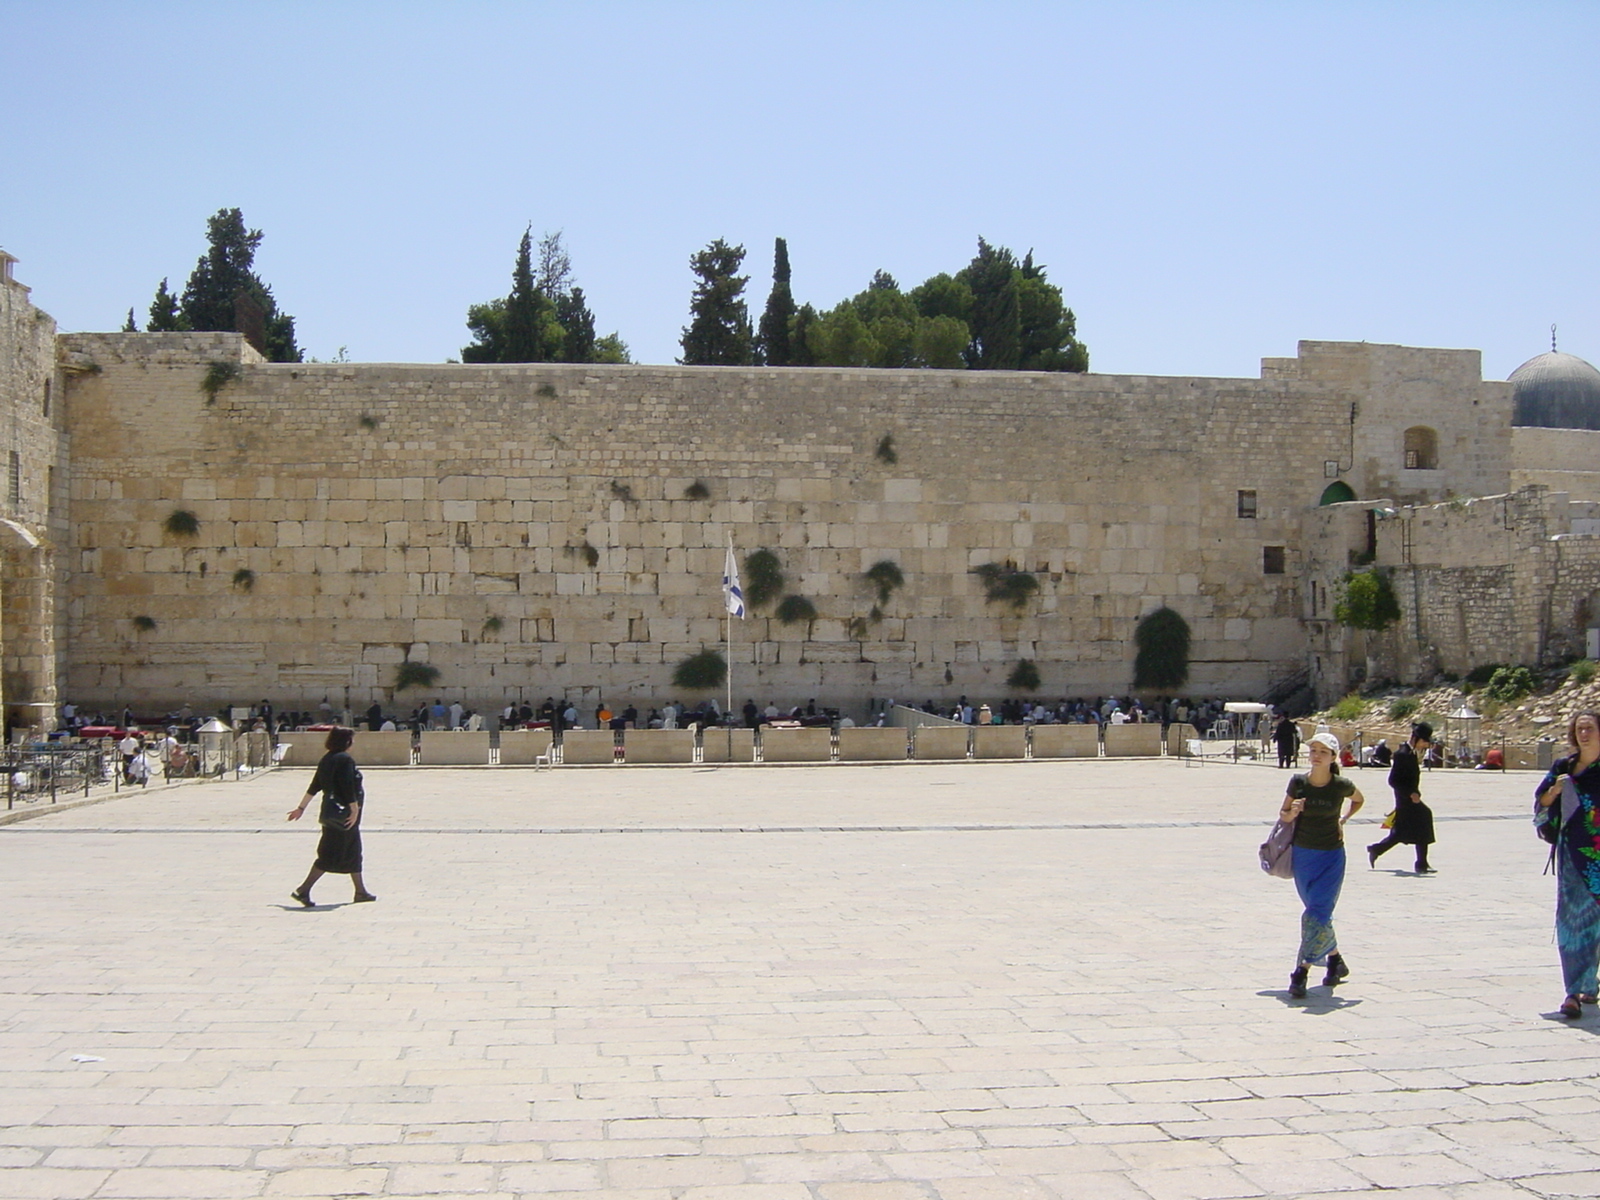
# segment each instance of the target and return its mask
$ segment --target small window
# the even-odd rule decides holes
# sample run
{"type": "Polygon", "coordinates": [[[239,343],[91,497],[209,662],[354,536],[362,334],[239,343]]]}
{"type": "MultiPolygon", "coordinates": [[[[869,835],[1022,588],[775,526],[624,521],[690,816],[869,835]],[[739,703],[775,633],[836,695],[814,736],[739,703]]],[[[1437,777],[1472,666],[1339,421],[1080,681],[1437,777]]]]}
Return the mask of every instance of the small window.
{"type": "Polygon", "coordinates": [[[1255,490],[1238,490],[1237,495],[1237,516],[1240,518],[1255,519],[1258,513],[1257,500],[1257,494],[1255,490]]]}
{"type": "Polygon", "coordinates": [[[1280,575],[1285,573],[1285,546],[1264,546],[1263,551],[1263,573],[1269,575],[1280,575]]]}
{"type": "Polygon", "coordinates": [[[21,481],[20,456],[18,451],[12,450],[9,454],[9,492],[10,504],[14,509],[20,507],[21,501],[21,481]]]}
{"type": "Polygon", "coordinates": [[[1404,434],[1403,453],[1404,468],[1410,470],[1434,470],[1438,468],[1437,444],[1437,435],[1431,428],[1418,426],[1407,429],[1404,434]]]}
{"type": "Polygon", "coordinates": [[[43,387],[43,397],[42,412],[44,417],[49,417],[51,410],[51,380],[45,379],[43,387]]]}

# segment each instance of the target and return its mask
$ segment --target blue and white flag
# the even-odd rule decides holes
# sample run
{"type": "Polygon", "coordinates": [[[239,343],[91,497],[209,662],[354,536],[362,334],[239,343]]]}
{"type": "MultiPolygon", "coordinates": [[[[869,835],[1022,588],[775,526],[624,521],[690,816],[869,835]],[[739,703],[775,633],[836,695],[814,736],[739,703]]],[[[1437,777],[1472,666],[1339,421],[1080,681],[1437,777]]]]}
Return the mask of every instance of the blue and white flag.
{"type": "Polygon", "coordinates": [[[727,553],[722,584],[726,609],[729,614],[742,618],[746,614],[734,551],[730,540],[727,553]]]}

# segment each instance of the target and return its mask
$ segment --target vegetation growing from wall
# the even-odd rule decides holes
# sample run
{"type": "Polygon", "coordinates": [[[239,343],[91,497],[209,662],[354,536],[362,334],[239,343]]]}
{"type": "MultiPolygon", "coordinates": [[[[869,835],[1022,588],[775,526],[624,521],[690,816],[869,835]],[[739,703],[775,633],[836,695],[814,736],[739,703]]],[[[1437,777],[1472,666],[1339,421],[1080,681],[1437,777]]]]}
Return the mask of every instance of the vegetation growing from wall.
{"type": "Polygon", "coordinates": [[[154,618],[147,615],[138,615],[133,618],[133,624],[136,629],[143,632],[154,631],[157,627],[157,623],[154,618]]]}
{"type": "Polygon", "coordinates": [[[874,452],[877,459],[887,465],[894,465],[899,461],[892,434],[886,433],[880,440],[874,452]]]}
{"type": "Polygon", "coordinates": [[[747,555],[744,562],[745,574],[743,591],[744,599],[751,609],[763,607],[775,600],[782,592],[786,580],[778,558],[772,551],[762,548],[747,555]]]}
{"type": "Polygon", "coordinates": [[[242,368],[237,362],[215,361],[209,364],[208,369],[200,384],[200,389],[206,396],[208,405],[214,403],[217,395],[223,387],[239,378],[242,373],[242,368]]]}
{"type": "Polygon", "coordinates": [[[1026,691],[1036,691],[1041,686],[1041,676],[1034,662],[1028,659],[1021,659],[1016,665],[1009,675],[1006,682],[1009,688],[1026,691]]]}
{"type": "Polygon", "coordinates": [[[879,605],[887,604],[893,592],[903,586],[904,576],[899,566],[891,560],[880,560],[865,572],[865,578],[873,587],[876,593],[879,605]]]}
{"type": "Polygon", "coordinates": [[[1342,581],[1342,592],[1336,600],[1333,611],[1335,620],[1349,627],[1370,631],[1379,631],[1399,620],[1401,614],[1399,604],[1386,575],[1376,570],[1346,573],[1342,581]]]}
{"type": "Polygon", "coordinates": [[[232,573],[232,585],[236,590],[247,593],[252,591],[256,580],[255,572],[248,568],[239,568],[232,573]]]}
{"type": "Polygon", "coordinates": [[[397,664],[394,689],[397,693],[414,687],[425,688],[433,686],[440,677],[439,669],[429,664],[408,661],[397,664]]]}
{"type": "Polygon", "coordinates": [[[185,537],[195,537],[198,533],[200,524],[196,515],[191,511],[183,509],[177,509],[170,513],[163,523],[163,528],[169,535],[185,537]]]}
{"type": "Polygon", "coordinates": [[[992,562],[973,568],[971,573],[977,575],[984,585],[986,603],[1001,602],[1007,604],[1016,612],[1021,612],[1039,588],[1038,579],[1031,573],[1020,571],[1010,562],[1004,564],[992,562]]]}
{"type": "Polygon", "coordinates": [[[783,625],[791,625],[804,622],[809,623],[816,619],[817,611],[812,601],[805,597],[792,594],[784,597],[775,612],[777,618],[783,625]]]}
{"type": "Polygon", "coordinates": [[[700,479],[696,479],[684,489],[683,497],[687,500],[696,501],[708,499],[711,493],[709,487],[700,479]]]}
{"type": "Polygon", "coordinates": [[[1136,654],[1135,659],[1134,688],[1175,691],[1187,682],[1189,669],[1190,629],[1184,618],[1170,607],[1162,606],[1140,620],[1135,631],[1136,654]]]}
{"type": "Polygon", "coordinates": [[[674,669],[672,681],[674,687],[689,691],[711,689],[722,685],[727,677],[727,663],[719,651],[707,649],[681,660],[674,669]]]}

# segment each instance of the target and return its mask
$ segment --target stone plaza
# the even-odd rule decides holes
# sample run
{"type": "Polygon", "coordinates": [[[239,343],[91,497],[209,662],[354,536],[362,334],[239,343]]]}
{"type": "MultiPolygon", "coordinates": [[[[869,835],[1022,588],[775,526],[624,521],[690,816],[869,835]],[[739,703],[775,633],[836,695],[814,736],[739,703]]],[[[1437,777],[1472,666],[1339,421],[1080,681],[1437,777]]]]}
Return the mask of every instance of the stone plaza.
{"type": "Polygon", "coordinates": [[[0,828],[6,1018],[0,1026],[0,1197],[609,1197],[618,1200],[1174,1200],[1367,1194],[1484,1200],[1600,1195],[1600,1016],[1560,1021],[1552,883],[1525,815],[1534,775],[1434,771],[1423,784],[1440,822],[1434,877],[1414,877],[1402,849],[1369,871],[1360,852],[1389,806],[1381,773],[1354,772],[1369,801],[1350,829],[1354,854],[1336,920],[1354,975],[1336,991],[1286,997],[1300,913],[1291,883],[1264,877],[1254,862],[1286,777],[1267,766],[1157,760],[712,767],[368,769],[367,873],[379,903],[351,906],[347,880],[324,878],[308,911],[288,898],[312,858],[316,828],[284,821],[311,774],[286,767],[237,783],[187,782],[49,810],[0,828]]]}

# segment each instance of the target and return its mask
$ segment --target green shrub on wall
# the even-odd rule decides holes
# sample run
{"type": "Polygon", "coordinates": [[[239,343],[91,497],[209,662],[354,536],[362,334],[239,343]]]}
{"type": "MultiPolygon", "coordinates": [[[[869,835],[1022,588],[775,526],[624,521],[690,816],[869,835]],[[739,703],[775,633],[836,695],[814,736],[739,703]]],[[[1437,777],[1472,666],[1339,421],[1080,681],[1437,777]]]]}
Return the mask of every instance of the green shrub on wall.
{"type": "Polygon", "coordinates": [[[1017,570],[1013,565],[990,562],[973,568],[971,573],[979,576],[984,585],[986,603],[1003,602],[1019,613],[1025,608],[1029,600],[1039,589],[1038,580],[1033,574],[1017,570]]]}
{"type": "Polygon", "coordinates": [[[1379,631],[1399,620],[1401,614],[1398,601],[1386,576],[1376,570],[1347,573],[1343,580],[1343,592],[1335,602],[1334,619],[1347,626],[1370,631],[1379,631]]]}
{"type": "Polygon", "coordinates": [[[1135,630],[1136,655],[1133,687],[1138,689],[1174,690],[1183,686],[1188,680],[1190,644],[1190,630],[1184,617],[1164,605],[1142,618],[1135,630]]]}
{"type": "Polygon", "coordinates": [[[1032,660],[1024,659],[1018,662],[1008,677],[1007,686],[1011,688],[1026,691],[1037,691],[1041,684],[1041,677],[1035,664],[1032,660]]]}
{"type": "Polygon", "coordinates": [[[722,685],[727,677],[727,663],[720,652],[707,649],[683,659],[675,667],[672,678],[673,686],[684,690],[708,690],[722,685]]]}
{"type": "Polygon", "coordinates": [[[892,593],[903,585],[904,581],[903,573],[897,564],[890,560],[880,560],[864,573],[867,580],[876,590],[879,605],[887,604],[892,593]]]}
{"type": "Polygon", "coordinates": [[[174,536],[193,537],[199,533],[199,520],[194,512],[183,509],[178,509],[170,513],[163,523],[164,530],[169,534],[174,536]]]}
{"type": "Polygon", "coordinates": [[[790,595],[785,597],[778,607],[775,614],[780,622],[785,625],[814,621],[817,616],[817,611],[813,603],[807,598],[797,595],[790,595]]]}
{"type": "Polygon", "coordinates": [[[435,684],[440,676],[439,669],[429,664],[407,661],[398,664],[394,689],[396,693],[413,687],[427,688],[435,684]]]}
{"type": "Polygon", "coordinates": [[[785,578],[778,558],[772,551],[762,548],[747,555],[744,562],[743,597],[751,609],[763,607],[781,595],[785,582],[785,578]]]}

